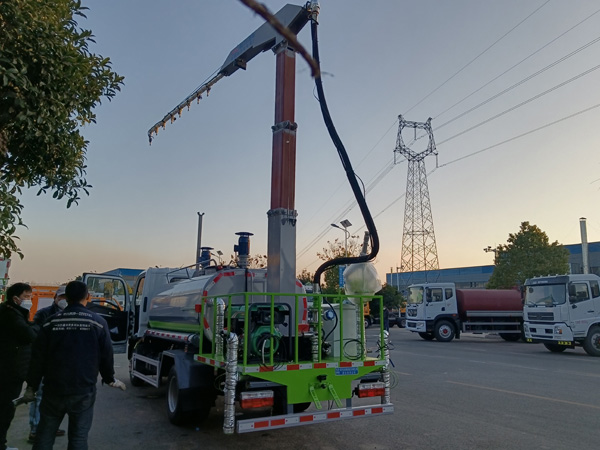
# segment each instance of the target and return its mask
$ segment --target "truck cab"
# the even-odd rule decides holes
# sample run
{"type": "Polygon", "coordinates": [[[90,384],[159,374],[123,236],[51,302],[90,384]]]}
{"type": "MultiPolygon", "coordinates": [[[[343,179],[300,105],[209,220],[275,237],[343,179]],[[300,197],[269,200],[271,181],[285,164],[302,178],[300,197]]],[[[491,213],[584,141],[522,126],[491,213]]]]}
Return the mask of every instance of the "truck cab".
{"type": "Polygon", "coordinates": [[[456,324],[456,319],[458,315],[455,287],[454,283],[428,283],[410,286],[406,309],[406,329],[418,333],[424,340],[431,340],[435,338],[442,341],[451,340],[459,333],[456,324]]]}
{"type": "Polygon", "coordinates": [[[592,356],[600,356],[600,277],[592,274],[573,274],[557,276],[538,277],[526,280],[524,288],[524,329],[526,340],[530,342],[543,343],[546,348],[553,352],[561,352],[568,348],[582,346],[587,353],[592,356]]]}

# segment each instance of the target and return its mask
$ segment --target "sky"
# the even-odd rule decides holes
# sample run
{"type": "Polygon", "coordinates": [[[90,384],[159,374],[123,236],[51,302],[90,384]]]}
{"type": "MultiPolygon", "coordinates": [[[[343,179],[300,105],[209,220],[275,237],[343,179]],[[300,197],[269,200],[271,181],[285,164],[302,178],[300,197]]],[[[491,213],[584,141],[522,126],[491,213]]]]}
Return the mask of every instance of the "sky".
{"type": "MultiPolygon", "coordinates": [[[[580,242],[579,217],[587,217],[588,241],[600,241],[600,159],[597,152],[600,141],[600,69],[600,6],[596,0],[425,0],[414,2],[391,0],[321,0],[319,44],[325,94],[331,115],[357,175],[369,189],[366,198],[378,230],[381,248],[375,263],[380,279],[400,265],[408,162],[393,164],[400,114],[408,121],[425,122],[430,116],[438,155],[425,158],[440,269],[493,264],[493,254],[482,249],[503,244],[524,220],[539,226],[552,241],[568,244],[580,242]]],[[[16,231],[25,258],[12,257],[10,280],[57,285],[85,272],[101,272],[116,268],[179,267],[195,263],[199,211],[203,214],[202,244],[221,251],[228,261],[240,231],[252,231],[251,254],[266,254],[274,109],[275,56],[267,51],[249,62],[247,68],[219,81],[199,104],[195,104],[148,145],[147,130],[215,72],[231,50],[264,22],[238,0],[160,2],[153,0],[83,0],[89,11],[80,25],[95,34],[94,52],[110,58],[115,71],[126,78],[122,91],[96,109],[97,122],[81,130],[88,142],[86,179],[94,188],[74,208],[32,189],[22,195],[24,227],[16,231]]],[[[307,63],[298,56],[296,74],[297,159],[296,164],[297,270],[314,271],[320,263],[317,253],[336,239],[343,242],[344,232],[329,225],[347,219],[353,224],[348,230],[362,239],[365,227],[338,156],[326,130],[307,63]]],[[[309,25],[298,34],[299,42],[311,50],[309,25]]],[[[262,1],[274,13],[286,3],[278,0],[262,1]]],[[[411,148],[422,152],[426,139],[418,139],[411,148]]]]}

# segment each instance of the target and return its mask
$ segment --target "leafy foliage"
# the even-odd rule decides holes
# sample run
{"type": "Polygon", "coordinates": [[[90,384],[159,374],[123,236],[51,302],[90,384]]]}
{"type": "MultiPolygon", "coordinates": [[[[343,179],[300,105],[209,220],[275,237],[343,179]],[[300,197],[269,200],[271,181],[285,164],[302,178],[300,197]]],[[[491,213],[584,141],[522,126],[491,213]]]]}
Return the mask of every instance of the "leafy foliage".
{"type": "Polygon", "coordinates": [[[535,225],[532,225],[528,222],[522,222],[518,233],[510,234],[506,244],[498,246],[495,250],[495,269],[488,283],[487,287],[492,289],[512,287],[522,285],[527,278],[538,276],[568,273],[569,269],[568,265],[569,251],[556,241],[550,244],[547,234],[535,225]]]}
{"type": "Polygon", "coordinates": [[[313,274],[309,272],[305,269],[303,269],[301,273],[297,275],[298,280],[302,282],[305,285],[311,285],[313,281],[314,274],[313,274]]]}
{"type": "MultiPolygon", "coordinates": [[[[347,242],[347,249],[344,248],[345,240],[341,240],[337,238],[332,242],[328,241],[328,247],[324,248],[322,252],[318,252],[317,255],[321,260],[328,261],[332,259],[348,256],[358,256],[360,252],[360,245],[357,239],[359,236],[350,236],[347,242]]],[[[322,293],[329,294],[338,293],[340,288],[339,285],[339,265],[329,267],[323,274],[324,283],[321,287],[322,293]]]]}
{"type": "Polygon", "coordinates": [[[15,240],[16,227],[23,224],[21,217],[23,206],[18,200],[23,188],[39,187],[38,195],[51,191],[54,199],[67,199],[67,208],[79,201],[81,192],[89,195],[90,186],[85,178],[86,173],[85,156],[88,143],[78,130],[81,126],[95,122],[94,109],[104,96],[111,100],[123,83],[123,78],[111,70],[110,59],[90,52],[88,45],[94,40],[91,31],[80,28],[74,16],[85,18],[80,0],[12,0],[0,2],[0,201],[2,205],[0,216],[0,256],[7,258],[14,252],[23,257],[15,240]]]}

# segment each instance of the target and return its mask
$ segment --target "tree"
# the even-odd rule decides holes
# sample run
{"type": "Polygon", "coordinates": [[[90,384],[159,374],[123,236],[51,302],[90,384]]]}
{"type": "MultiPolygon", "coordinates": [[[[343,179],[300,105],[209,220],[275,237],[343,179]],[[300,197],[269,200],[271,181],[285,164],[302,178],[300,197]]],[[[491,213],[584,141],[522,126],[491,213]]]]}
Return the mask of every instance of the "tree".
{"type": "MultiPolygon", "coordinates": [[[[317,255],[321,260],[328,261],[332,259],[348,256],[358,256],[360,252],[360,245],[357,240],[358,236],[351,236],[347,241],[347,249],[344,247],[346,242],[336,238],[333,242],[327,241],[328,247],[324,248],[322,252],[317,253],[317,255]]],[[[321,288],[322,293],[327,294],[331,294],[338,293],[339,289],[339,265],[329,267],[323,274],[324,282],[321,288]]]]}
{"type": "Polygon", "coordinates": [[[301,273],[297,275],[298,280],[302,282],[305,285],[312,285],[314,276],[315,275],[309,272],[305,269],[303,269],[301,273]]]}
{"type": "MultiPolygon", "coordinates": [[[[381,295],[383,298],[383,304],[384,308],[391,308],[395,309],[406,305],[406,301],[402,295],[395,286],[385,283],[381,290],[376,293],[376,295],[381,295]]],[[[372,300],[370,304],[371,309],[372,313],[377,316],[379,315],[379,300],[372,300]]]]}
{"type": "Polygon", "coordinates": [[[123,78],[111,70],[110,60],[89,51],[88,44],[94,41],[91,31],[80,28],[74,17],[86,18],[80,0],[13,0],[0,2],[0,205],[0,255],[7,259],[13,252],[24,257],[17,245],[16,227],[23,224],[21,217],[23,206],[19,199],[23,188],[39,187],[38,195],[51,191],[55,199],[67,199],[66,208],[78,203],[82,191],[89,195],[85,164],[88,141],[81,134],[79,128],[95,121],[94,109],[104,96],[110,101],[123,83],[123,78]]]}
{"type": "Polygon", "coordinates": [[[550,244],[547,234],[535,225],[532,225],[528,222],[522,222],[518,233],[510,234],[506,244],[498,246],[495,250],[495,266],[494,271],[486,287],[494,289],[499,288],[509,288],[522,285],[527,278],[552,274],[561,274],[568,273],[569,269],[568,263],[569,251],[556,241],[550,244]]]}

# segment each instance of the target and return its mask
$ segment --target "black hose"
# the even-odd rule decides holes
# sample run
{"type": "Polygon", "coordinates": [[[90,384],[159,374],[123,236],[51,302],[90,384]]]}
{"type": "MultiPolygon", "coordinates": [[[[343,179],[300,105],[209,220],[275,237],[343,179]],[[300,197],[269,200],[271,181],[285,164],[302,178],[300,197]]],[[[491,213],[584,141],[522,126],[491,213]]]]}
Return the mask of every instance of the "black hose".
{"type": "MultiPolygon", "coordinates": [[[[362,191],[361,190],[347,153],[345,148],[335,128],[328,109],[323,90],[321,74],[315,78],[318,97],[324,121],[331,138],[337,150],[351,187],[362,214],[365,224],[370,235],[371,243],[371,252],[365,255],[354,257],[342,257],[333,259],[325,262],[316,270],[313,280],[314,285],[320,285],[320,278],[323,272],[330,267],[338,265],[365,262],[369,261],[375,258],[379,251],[379,240],[376,228],[362,191]]],[[[320,66],[318,43],[317,28],[318,24],[313,20],[311,27],[313,57],[316,62],[320,66]]]]}

